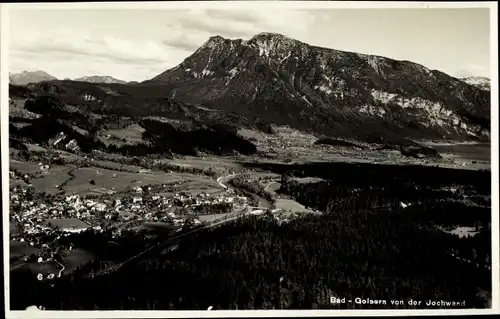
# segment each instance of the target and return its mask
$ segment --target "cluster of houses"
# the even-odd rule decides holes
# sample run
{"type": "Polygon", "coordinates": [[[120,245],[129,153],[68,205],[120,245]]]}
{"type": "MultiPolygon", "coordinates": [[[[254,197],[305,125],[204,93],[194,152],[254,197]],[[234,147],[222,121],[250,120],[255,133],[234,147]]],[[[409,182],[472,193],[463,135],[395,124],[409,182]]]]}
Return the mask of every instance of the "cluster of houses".
{"type": "MultiPolygon", "coordinates": [[[[181,226],[185,224],[186,219],[190,218],[195,225],[201,223],[197,218],[191,219],[196,215],[196,211],[199,206],[206,205],[228,204],[232,207],[243,206],[247,204],[247,198],[245,197],[228,194],[221,195],[221,194],[215,196],[207,193],[201,192],[194,196],[189,193],[183,192],[165,195],[160,192],[152,195],[144,195],[144,190],[140,187],[133,188],[134,195],[121,198],[115,198],[112,205],[112,210],[109,210],[105,216],[106,219],[110,219],[118,213],[120,217],[126,220],[139,217],[147,221],[171,222],[175,226],[181,226]]],[[[152,190],[148,186],[148,191],[152,190]]]]}
{"type": "Polygon", "coordinates": [[[183,226],[188,219],[195,225],[202,224],[197,217],[197,207],[203,205],[208,206],[220,204],[225,204],[231,208],[229,209],[243,207],[248,203],[246,197],[229,194],[223,194],[213,195],[201,192],[195,196],[184,192],[174,194],[150,193],[145,194],[143,188],[139,187],[134,188],[132,194],[117,194],[99,199],[83,198],[78,195],[69,195],[62,199],[48,202],[44,202],[37,200],[28,200],[26,187],[20,186],[12,189],[10,193],[11,211],[11,221],[17,222],[21,230],[20,238],[28,242],[33,246],[41,244],[34,239],[39,235],[46,235],[55,231],[68,234],[81,232],[91,228],[97,231],[103,231],[100,226],[105,220],[120,221],[133,220],[167,222],[178,227],[183,226]]]}

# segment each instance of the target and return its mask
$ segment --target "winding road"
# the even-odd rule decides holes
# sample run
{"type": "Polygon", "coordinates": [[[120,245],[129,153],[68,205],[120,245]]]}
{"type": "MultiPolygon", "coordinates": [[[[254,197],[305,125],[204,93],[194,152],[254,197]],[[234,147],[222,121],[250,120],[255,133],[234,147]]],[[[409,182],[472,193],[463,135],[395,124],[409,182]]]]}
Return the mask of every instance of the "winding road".
{"type": "Polygon", "coordinates": [[[272,189],[271,191],[268,189],[271,185],[276,184],[280,185],[280,183],[273,181],[271,183],[270,181],[267,185],[266,184],[265,191],[267,191],[275,193],[272,189]]]}
{"type": "Polygon", "coordinates": [[[62,267],[59,271],[58,276],[56,277],[60,277],[62,276],[62,272],[65,270],[65,266],[58,262],[57,260],[53,259],[52,260],[54,261],[59,265],[62,267]]]}
{"type": "Polygon", "coordinates": [[[222,187],[227,190],[228,188],[229,190],[229,186],[224,183],[226,183],[231,179],[239,175],[241,175],[237,173],[234,173],[226,176],[222,176],[217,179],[217,183],[222,187]]]}

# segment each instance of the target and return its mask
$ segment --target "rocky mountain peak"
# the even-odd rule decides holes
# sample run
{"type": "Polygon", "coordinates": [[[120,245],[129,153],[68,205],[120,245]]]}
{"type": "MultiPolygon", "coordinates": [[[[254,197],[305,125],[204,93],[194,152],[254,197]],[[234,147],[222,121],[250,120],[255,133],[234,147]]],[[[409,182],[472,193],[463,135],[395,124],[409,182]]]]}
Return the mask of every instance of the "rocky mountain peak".
{"type": "Polygon", "coordinates": [[[37,83],[45,81],[56,80],[57,78],[51,75],[44,71],[38,70],[34,71],[23,71],[19,73],[9,73],[9,83],[17,85],[27,85],[31,83],[37,83]]]}
{"type": "Polygon", "coordinates": [[[226,41],[228,40],[218,35],[217,35],[209,38],[200,48],[200,49],[207,48],[213,48],[220,45],[224,43],[224,41],[226,41]]]}
{"type": "Polygon", "coordinates": [[[161,84],[169,96],[182,102],[201,104],[227,111],[240,113],[248,118],[265,118],[274,123],[309,128],[314,121],[314,130],[323,134],[343,135],[348,137],[387,134],[430,138],[446,136],[485,138],[489,137],[489,94],[484,91],[439,71],[408,61],[401,61],[383,57],[318,47],[293,39],[281,34],[263,32],[247,40],[232,40],[218,36],[212,37],[194,53],[173,69],[168,70],[144,83],[150,85],[161,84]]]}
{"type": "Polygon", "coordinates": [[[292,39],[281,34],[275,33],[269,33],[265,32],[257,35],[251,38],[248,42],[249,45],[254,47],[259,51],[259,56],[263,56],[267,57],[280,55],[279,53],[285,54],[289,54],[294,47],[302,43],[297,40],[292,39]]]}
{"type": "Polygon", "coordinates": [[[257,34],[254,36],[249,40],[250,42],[255,41],[275,41],[284,40],[295,41],[297,40],[293,40],[282,34],[269,32],[263,32],[258,34],[257,34]]]}

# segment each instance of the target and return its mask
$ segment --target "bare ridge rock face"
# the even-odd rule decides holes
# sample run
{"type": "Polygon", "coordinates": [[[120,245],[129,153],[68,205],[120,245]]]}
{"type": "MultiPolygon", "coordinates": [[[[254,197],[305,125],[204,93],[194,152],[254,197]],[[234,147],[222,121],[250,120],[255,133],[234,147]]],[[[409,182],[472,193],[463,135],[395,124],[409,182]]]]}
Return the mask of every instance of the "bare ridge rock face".
{"type": "Polygon", "coordinates": [[[471,85],[481,89],[483,90],[490,91],[491,84],[491,80],[490,79],[486,77],[474,76],[469,76],[471,77],[467,77],[461,78],[461,80],[471,85]]]}
{"type": "Polygon", "coordinates": [[[144,86],[161,86],[166,96],[187,103],[202,104],[212,108],[238,113],[250,119],[263,119],[276,123],[332,136],[357,138],[366,140],[385,139],[389,136],[421,138],[439,138],[489,140],[490,130],[490,95],[488,91],[446,74],[409,61],[400,61],[383,57],[312,46],[280,34],[270,33],[261,33],[248,40],[231,40],[218,36],[212,37],[179,65],[137,85],[144,86]]]}

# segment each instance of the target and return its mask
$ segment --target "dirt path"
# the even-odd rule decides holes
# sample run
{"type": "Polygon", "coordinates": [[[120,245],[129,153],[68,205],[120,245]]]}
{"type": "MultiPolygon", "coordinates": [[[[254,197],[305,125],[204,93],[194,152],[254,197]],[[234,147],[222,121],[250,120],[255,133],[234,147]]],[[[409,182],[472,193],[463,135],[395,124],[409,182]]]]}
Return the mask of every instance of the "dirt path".
{"type": "Polygon", "coordinates": [[[67,174],[69,175],[69,178],[62,183],[61,184],[59,187],[62,188],[64,188],[68,183],[76,178],[75,174],[73,172],[79,169],[76,167],[69,170],[68,170],[67,174]]]}

